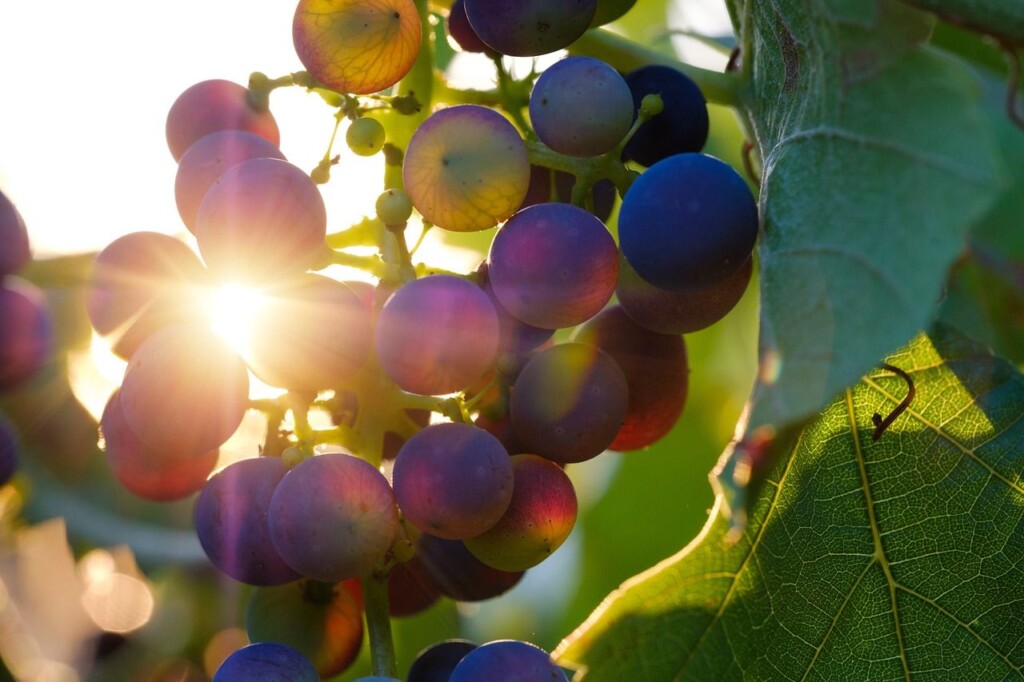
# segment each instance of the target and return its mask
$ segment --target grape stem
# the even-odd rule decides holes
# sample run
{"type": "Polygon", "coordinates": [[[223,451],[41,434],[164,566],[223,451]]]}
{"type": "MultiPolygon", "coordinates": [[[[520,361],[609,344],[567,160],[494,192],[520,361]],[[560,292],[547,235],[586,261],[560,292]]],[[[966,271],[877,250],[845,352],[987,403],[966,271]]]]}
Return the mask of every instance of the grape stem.
{"type": "Polygon", "coordinates": [[[365,609],[365,616],[370,647],[372,671],[374,675],[397,677],[397,664],[392,635],[388,603],[387,572],[383,570],[376,570],[361,579],[361,583],[365,609]]]}

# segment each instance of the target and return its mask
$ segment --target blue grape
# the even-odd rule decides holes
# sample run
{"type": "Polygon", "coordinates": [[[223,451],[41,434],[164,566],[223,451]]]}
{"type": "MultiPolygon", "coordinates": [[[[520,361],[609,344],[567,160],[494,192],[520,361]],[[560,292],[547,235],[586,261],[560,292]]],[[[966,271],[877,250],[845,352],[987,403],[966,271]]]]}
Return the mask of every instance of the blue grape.
{"type": "Polygon", "coordinates": [[[451,6],[446,24],[448,35],[458,48],[465,52],[482,53],[493,56],[498,54],[479,37],[470,24],[466,13],[464,0],[455,0],[451,6]]]}
{"type": "Polygon", "coordinates": [[[638,110],[644,97],[649,94],[660,94],[664,110],[641,126],[627,144],[623,155],[624,159],[636,161],[647,167],[666,157],[687,152],[699,152],[704,146],[709,132],[709,120],[706,102],[698,86],[682,72],[664,65],[648,65],[626,74],[625,80],[632,95],[633,109],[638,110]]]}
{"type": "Polygon", "coordinates": [[[504,571],[488,566],[475,557],[460,540],[448,540],[424,533],[416,539],[417,554],[429,574],[443,594],[457,601],[464,602],[477,602],[493,598],[506,592],[516,585],[524,575],[523,571],[504,571]]]}
{"type": "Polygon", "coordinates": [[[0,191],[0,277],[17,272],[30,260],[31,256],[29,237],[24,220],[14,205],[4,193],[0,191]]]}
{"type": "Polygon", "coordinates": [[[45,294],[36,285],[12,275],[0,278],[0,391],[12,389],[25,384],[39,372],[50,356],[54,342],[54,323],[45,294]]]}
{"type": "Polygon", "coordinates": [[[434,644],[419,652],[411,665],[407,674],[406,682],[448,682],[452,671],[465,655],[477,648],[476,644],[470,641],[462,639],[449,639],[434,644]]]}
{"type": "Polygon", "coordinates": [[[622,253],[640,277],[659,288],[674,291],[707,287],[726,279],[750,258],[758,230],[758,207],[747,184],[729,165],[709,155],[688,153],[669,157],[655,164],[634,181],[623,199],[619,217],[619,234],[622,253]]]}
{"type": "Polygon", "coordinates": [[[296,650],[283,644],[268,642],[261,642],[248,645],[234,652],[224,660],[213,676],[212,682],[320,682],[320,679],[309,660],[296,650]]]}
{"type": "Polygon", "coordinates": [[[545,70],[535,82],[529,101],[530,118],[536,134],[544,144],[561,153],[581,157],[600,155],[613,149],[624,137],[631,127],[634,111],[632,94],[623,77],[606,63],[595,58],[574,56],[561,60],[545,70]]]}
{"type": "Polygon", "coordinates": [[[595,12],[597,0],[465,0],[465,10],[471,26],[484,42],[499,53],[512,56],[536,56],[553,52],[566,47],[576,40],[588,29],[595,12]]]}
{"type": "Polygon", "coordinates": [[[530,643],[514,640],[498,640],[481,645],[466,655],[453,670],[448,682],[480,682],[484,680],[488,682],[567,682],[567,678],[561,668],[554,662],[546,651],[530,643]]]}

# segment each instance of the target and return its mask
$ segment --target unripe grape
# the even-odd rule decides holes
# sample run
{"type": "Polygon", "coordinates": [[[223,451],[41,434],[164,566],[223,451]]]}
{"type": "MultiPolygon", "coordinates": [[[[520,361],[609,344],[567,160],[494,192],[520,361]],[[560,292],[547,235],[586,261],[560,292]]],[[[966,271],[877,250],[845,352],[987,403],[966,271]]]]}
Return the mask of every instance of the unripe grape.
{"type": "Polygon", "coordinates": [[[375,205],[377,216],[385,225],[403,225],[411,217],[413,206],[408,194],[404,190],[397,188],[391,188],[381,193],[378,197],[375,205]]]}
{"type": "Polygon", "coordinates": [[[361,117],[351,123],[346,132],[346,142],[349,148],[356,154],[360,156],[372,156],[381,150],[385,142],[386,132],[382,124],[375,119],[367,117],[361,117]]]}

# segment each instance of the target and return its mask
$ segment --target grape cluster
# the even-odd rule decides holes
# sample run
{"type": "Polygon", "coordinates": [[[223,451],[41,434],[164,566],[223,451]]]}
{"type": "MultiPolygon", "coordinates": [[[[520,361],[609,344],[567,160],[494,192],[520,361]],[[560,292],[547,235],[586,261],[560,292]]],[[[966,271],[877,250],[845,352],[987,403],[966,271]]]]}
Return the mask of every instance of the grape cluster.
{"type": "MultiPolygon", "coordinates": [[[[229,577],[254,586],[245,619],[252,644],[229,657],[214,679],[308,679],[336,674],[351,665],[364,638],[363,612],[382,586],[393,618],[420,612],[442,597],[477,602],[505,592],[564,543],[577,519],[577,499],[566,468],[611,450],[641,450],[667,435],[685,408],[689,371],[683,335],[715,323],[735,305],[748,284],[759,215],[750,189],[728,165],[701,152],[709,130],[701,92],[684,74],[666,67],[644,67],[624,75],[595,57],[568,57],[516,84],[531,93],[519,106],[500,89],[493,104],[463,103],[435,109],[395,85],[413,69],[425,40],[421,17],[413,0],[299,0],[292,25],[295,49],[306,71],[275,80],[255,73],[248,86],[210,80],[183,91],[167,114],[167,141],[178,168],[174,191],[180,215],[196,246],[153,232],[128,233],[97,255],[86,305],[94,327],[128,363],[121,387],[109,398],[100,425],[111,472],[129,491],[156,501],[195,495],[195,530],[211,563],[229,577]],[[332,231],[319,184],[330,180],[331,157],[309,173],[284,158],[268,94],[285,85],[300,85],[321,95],[348,123],[346,142],[359,155],[388,150],[388,177],[373,216],[346,230],[332,231]],[[472,272],[458,274],[415,262],[404,232],[415,215],[429,228],[468,233],[497,227],[484,262],[472,272]],[[213,287],[230,283],[258,289],[264,296],[247,349],[232,347],[212,332],[202,304],[213,287]],[[268,435],[260,450],[215,472],[222,447],[251,409],[265,413],[268,435]],[[361,267],[374,283],[318,275],[331,264],[361,267]],[[284,391],[278,399],[250,399],[252,377],[284,391]],[[617,240],[605,222],[620,196],[617,240]],[[311,426],[313,410],[330,414],[329,428],[311,426]],[[416,129],[403,145],[391,127],[416,129]],[[347,247],[376,246],[370,257],[347,247]]],[[[460,48],[491,54],[506,86],[502,55],[535,56],[565,48],[590,27],[627,11],[632,2],[458,0],[448,14],[448,32],[460,48]]],[[[408,680],[565,680],[547,653],[524,641],[445,643],[417,658],[408,680]]]]}

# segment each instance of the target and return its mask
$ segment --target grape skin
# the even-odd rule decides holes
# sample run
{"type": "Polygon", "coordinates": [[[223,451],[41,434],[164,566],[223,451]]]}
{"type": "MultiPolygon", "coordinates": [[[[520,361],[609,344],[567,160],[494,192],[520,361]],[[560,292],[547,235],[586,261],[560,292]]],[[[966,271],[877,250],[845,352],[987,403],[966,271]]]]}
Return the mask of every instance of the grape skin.
{"type": "Polygon", "coordinates": [[[448,682],[452,671],[463,657],[478,646],[474,642],[461,639],[449,639],[434,644],[419,652],[410,667],[407,675],[406,682],[448,682]]]}
{"type": "Polygon", "coordinates": [[[649,65],[633,70],[624,77],[632,96],[634,110],[638,110],[644,97],[649,94],[659,94],[663,103],[663,110],[640,127],[625,147],[623,158],[649,166],[669,156],[681,153],[701,151],[707,140],[709,129],[709,116],[703,95],[696,83],[680,71],[664,65],[649,65]]]}
{"type": "Polygon", "coordinates": [[[54,344],[54,323],[45,294],[36,285],[13,275],[0,278],[0,391],[12,389],[27,383],[39,372],[50,355],[54,344]]]}
{"type": "Polygon", "coordinates": [[[479,682],[483,680],[490,682],[568,682],[564,672],[554,663],[549,654],[535,645],[517,640],[498,640],[481,645],[466,655],[453,670],[448,682],[479,682]]]}
{"type": "Polygon", "coordinates": [[[429,426],[409,438],[399,451],[393,470],[393,484],[396,499],[406,519],[425,532],[447,539],[463,539],[477,535],[492,527],[505,512],[513,495],[513,466],[506,450],[496,438],[481,428],[467,424],[443,423],[429,426]]]}
{"type": "Polygon", "coordinates": [[[15,206],[4,193],[0,191],[0,280],[6,275],[17,272],[26,265],[31,258],[31,252],[29,238],[26,226],[22,217],[15,206]]]}
{"type": "Polygon", "coordinates": [[[280,143],[279,130],[275,119],[269,111],[257,111],[249,101],[249,92],[247,88],[234,82],[221,79],[211,79],[194,84],[181,93],[172,105],[168,113],[165,129],[168,146],[175,161],[179,161],[188,148],[205,135],[222,130],[244,130],[258,135],[277,147],[280,143]]]}
{"type": "Polygon", "coordinates": [[[213,676],[212,682],[320,682],[320,678],[308,659],[291,647],[279,643],[263,642],[248,645],[235,651],[222,663],[213,676]]]}
{"type": "Polygon", "coordinates": [[[234,579],[248,584],[261,586],[278,585],[298,580],[300,575],[288,566],[275,550],[270,537],[267,515],[273,492],[288,470],[278,457],[258,457],[235,461],[209,479],[198,498],[194,513],[195,528],[201,545],[211,562],[220,570],[234,579]]]}
{"type": "Polygon", "coordinates": [[[465,10],[472,28],[485,43],[501,54],[522,57],[543,55],[565,48],[581,36],[587,30],[595,14],[596,0],[465,0],[465,10]]]}
{"type": "Polygon", "coordinates": [[[467,549],[461,540],[448,540],[423,533],[416,540],[417,554],[442,593],[455,600],[463,602],[475,602],[490,599],[506,592],[516,585],[524,575],[523,571],[508,572],[493,568],[480,561],[467,549]]]}

